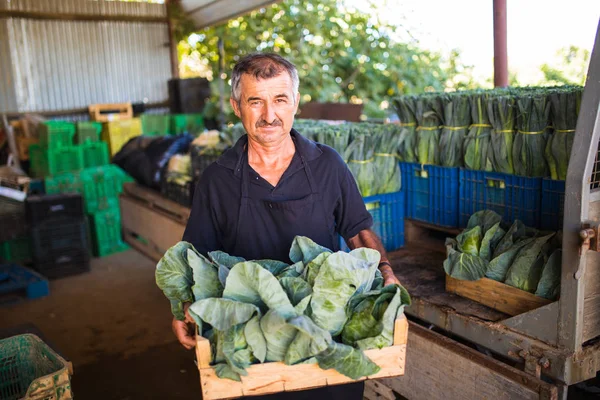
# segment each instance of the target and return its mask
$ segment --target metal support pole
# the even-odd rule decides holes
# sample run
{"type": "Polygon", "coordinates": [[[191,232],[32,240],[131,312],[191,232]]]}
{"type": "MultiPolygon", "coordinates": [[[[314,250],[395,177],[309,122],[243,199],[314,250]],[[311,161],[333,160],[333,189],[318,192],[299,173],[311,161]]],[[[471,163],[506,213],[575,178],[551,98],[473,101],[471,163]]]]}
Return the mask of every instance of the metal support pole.
{"type": "Polygon", "coordinates": [[[224,77],[225,71],[225,56],[223,36],[223,31],[220,31],[219,34],[218,44],[219,60],[219,101],[220,111],[219,118],[220,128],[224,127],[225,123],[224,98],[225,100],[225,81],[224,77]]]}
{"type": "Polygon", "coordinates": [[[167,18],[169,45],[170,60],[171,64],[172,76],[174,78],[179,78],[179,63],[178,56],[177,45],[176,41],[174,37],[174,23],[172,17],[172,7],[178,3],[178,0],[167,0],[165,3],[167,14],[167,18]]]}
{"type": "Polygon", "coordinates": [[[494,32],[494,83],[495,87],[507,87],[508,85],[507,35],[507,0],[494,0],[493,3],[494,12],[493,16],[494,32]]]}

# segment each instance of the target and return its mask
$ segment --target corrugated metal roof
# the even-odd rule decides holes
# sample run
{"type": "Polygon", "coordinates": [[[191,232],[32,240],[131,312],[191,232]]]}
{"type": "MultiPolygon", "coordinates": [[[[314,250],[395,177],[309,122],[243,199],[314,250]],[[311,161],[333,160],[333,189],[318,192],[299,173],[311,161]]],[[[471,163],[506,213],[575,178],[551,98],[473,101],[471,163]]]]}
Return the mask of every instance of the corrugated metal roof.
{"type": "Polygon", "coordinates": [[[194,21],[197,28],[202,28],[217,24],[239,16],[280,1],[266,0],[249,0],[245,1],[233,0],[182,0],[181,5],[190,18],[194,21]]]}

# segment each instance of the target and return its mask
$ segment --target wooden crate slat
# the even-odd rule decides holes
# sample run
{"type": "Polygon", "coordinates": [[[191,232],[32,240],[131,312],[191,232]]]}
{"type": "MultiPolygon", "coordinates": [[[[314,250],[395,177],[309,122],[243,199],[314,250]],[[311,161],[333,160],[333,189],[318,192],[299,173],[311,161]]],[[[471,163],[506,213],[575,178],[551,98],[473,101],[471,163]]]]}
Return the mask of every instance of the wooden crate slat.
{"type": "Polygon", "coordinates": [[[446,291],[453,293],[485,305],[496,310],[500,311],[512,316],[518,315],[543,306],[552,303],[552,301],[535,295],[525,291],[485,277],[475,281],[458,280],[446,275],[446,291]]]}

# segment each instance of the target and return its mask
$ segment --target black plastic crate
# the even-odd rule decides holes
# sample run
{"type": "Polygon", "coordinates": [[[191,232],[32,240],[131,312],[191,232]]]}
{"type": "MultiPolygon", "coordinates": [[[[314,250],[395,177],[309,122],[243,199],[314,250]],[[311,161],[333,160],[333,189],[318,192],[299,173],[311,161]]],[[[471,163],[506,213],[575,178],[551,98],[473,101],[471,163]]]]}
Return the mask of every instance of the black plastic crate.
{"type": "Polygon", "coordinates": [[[49,221],[43,224],[31,227],[31,238],[33,257],[34,263],[42,263],[54,259],[61,254],[73,251],[79,251],[85,253],[89,258],[90,249],[88,237],[88,229],[84,218],[77,220],[61,220],[49,221]]]}
{"type": "Polygon", "coordinates": [[[32,196],[27,198],[25,203],[26,207],[27,222],[33,227],[48,221],[68,219],[79,221],[84,218],[84,205],[82,195],[77,193],[61,193],[63,194],[40,195],[32,196]]]}
{"type": "Polygon", "coordinates": [[[71,250],[58,252],[47,257],[45,259],[34,262],[34,269],[48,279],[55,279],[87,272],[90,270],[90,256],[87,249],[80,249],[78,250],[71,250]]]}
{"type": "Polygon", "coordinates": [[[161,188],[161,193],[167,198],[187,207],[191,207],[192,203],[195,186],[194,182],[190,181],[185,184],[181,184],[176,182],[164,181],[161,188]]]}
{"type": "Polygon", "coordinates": [[[196,182],[200,178],[205,169],[213,163],[216,162],[221,155],[221,152],[215,153],[215,150],[208,150],[202,147],[195,146],[191,146],[190,151],[191,155],[192,173],[193,178],[196,182]],[[207,154],[207,152],[211,152],[207,154]]]}
{"type": "Polygon", "coordinates": [[[0,228],[0,242],[3,242],[14,239],[27,233],[27,226],[25,212],[25,205],[23,201],[20,201],[0,195],[0,228]]]}

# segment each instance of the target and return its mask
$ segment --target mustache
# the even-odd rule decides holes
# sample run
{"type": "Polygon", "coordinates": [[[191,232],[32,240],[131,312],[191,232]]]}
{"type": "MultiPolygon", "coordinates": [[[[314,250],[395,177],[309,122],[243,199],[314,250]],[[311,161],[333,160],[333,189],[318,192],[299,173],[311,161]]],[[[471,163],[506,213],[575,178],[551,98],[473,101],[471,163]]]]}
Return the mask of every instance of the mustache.
{"type": "Polygon", "coordinates": [[[264,120],[262,120],[258,121],[255,125],[256,128],[267,127],[280,127],[283,125],[281,120],[277,119],[270,123],[264,120]]]}

